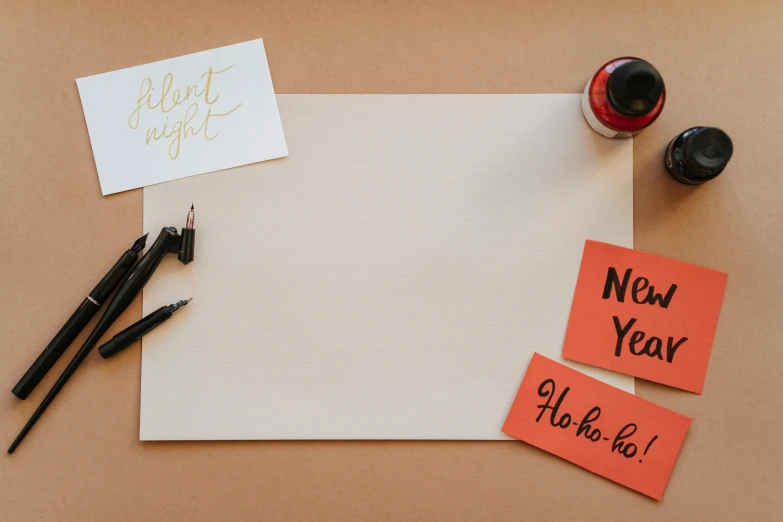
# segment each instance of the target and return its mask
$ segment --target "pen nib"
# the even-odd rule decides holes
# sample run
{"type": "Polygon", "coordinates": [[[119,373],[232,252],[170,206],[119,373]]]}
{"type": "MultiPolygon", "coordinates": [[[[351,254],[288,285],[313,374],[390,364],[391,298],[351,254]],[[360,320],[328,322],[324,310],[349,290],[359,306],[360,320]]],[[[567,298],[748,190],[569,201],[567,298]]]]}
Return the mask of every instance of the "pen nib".
{"type": "Polygon", "coordinates": [[[131,249],[134,253],[138,253],[142,251],[144,249],[148,235],[148,233],[143,236],[137,239],[131,249]]]}
{"type": "Polygon", "coordinates": [[[192,204],[187,216],[185,228],[191,229],[194,228],[194,208],[193,204],[192,204]]]}
{"type": "Polygon", "coordinates": [[[186,300],[182,300],[167,306],[165,308],[169,314],[173,313],[174,312],[180,308],[187,305],[193,299],[192,297],[186,300]]]}

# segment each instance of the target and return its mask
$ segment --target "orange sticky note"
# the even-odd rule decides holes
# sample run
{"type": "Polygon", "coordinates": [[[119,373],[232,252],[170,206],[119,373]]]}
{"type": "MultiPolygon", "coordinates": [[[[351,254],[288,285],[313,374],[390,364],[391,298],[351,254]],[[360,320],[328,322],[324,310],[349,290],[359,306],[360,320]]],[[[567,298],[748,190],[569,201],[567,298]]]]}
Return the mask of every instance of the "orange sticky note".
{"type": "Polygon", "coordinates": [[[688,417],[664,408],[588,376],[543,356],[535,352],[502,429],[507,434],[556,455],[604,477],[656,499],[660,500],[691,421],[688,417]]]}
{"type": "Polygon", "coordinates": [[[566,358],[698,393],[702,392],[728,274],[663,257],[604,243],[588,240],[585,246],[568,324],[562,355],[566,358]]]}

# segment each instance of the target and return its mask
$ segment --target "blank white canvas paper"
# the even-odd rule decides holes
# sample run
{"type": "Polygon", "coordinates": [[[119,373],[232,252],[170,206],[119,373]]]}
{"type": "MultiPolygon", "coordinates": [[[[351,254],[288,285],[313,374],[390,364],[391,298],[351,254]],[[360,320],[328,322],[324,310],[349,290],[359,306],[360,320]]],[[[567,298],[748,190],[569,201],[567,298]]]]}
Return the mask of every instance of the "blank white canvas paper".
{"type": "MultiPolygon", "coordinates": [[[[288,158],[148,187],[144,191],[144,226],[154,237],[163,226],[181,227],[192,202],[196,210],[196,261],[184,267],[169,255],[143,292],[144,314],[178,300],[193,297],[192,303],[143,339],[140,438],[146,440],[235,439],[506,439],[500,429],[534,350],[559,361],[585,238],[632,247],[632,140],[608,140],[589,130],[581,115],[579,95],[282,95],[277,98],[291,153],[288,158]]],[[[627,391],[633,391],[633,378],[569,362],[565,363],[627,391]]]]}
{"type": "Polygon", "coordinates": [[[77,83],[103,195],[114,193],[194,175],[282,157],[288,154],[263,41],[259,39],[161,61],[78,79],[77,83]]]}

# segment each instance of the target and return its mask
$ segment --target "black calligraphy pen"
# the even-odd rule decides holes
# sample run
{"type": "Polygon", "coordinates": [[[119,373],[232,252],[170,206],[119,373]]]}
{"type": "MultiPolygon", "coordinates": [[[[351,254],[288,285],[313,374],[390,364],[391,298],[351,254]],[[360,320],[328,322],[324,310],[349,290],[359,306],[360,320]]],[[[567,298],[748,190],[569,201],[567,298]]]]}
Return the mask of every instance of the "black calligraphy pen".
{"type": "Polygon", "coordinates": [[[135,299],[149,280],[167,253],[177,253],[179,261],[186,264],[193,260],[195,245],[194,210],[192,206],[181,236],[174,227],[164,227],[154,243],[137,264],[133,267],[108,305],[106,310],[94,329],[28,421],[8,450],[9,455],[15,450],[97,343],[115,321],[135,299]]]}
{"type": "Polygon", "coordinates": [[[36,386],[92,318],[97,313],[101,306],[123,280],[138,259],[138,255],[143,249],[146,243],[147,234],[135,241],[132,247],[122,254],[120,258],[89,294],[55,336],[12,390],[13,394],[22,400],[26,399],[36,386]]]}
{"type": "Polygon", "coordinates": [[[114,336],[111,340],[107,342],[98,348],[98,352],[104,359],[108,359],[128,347],[164,322],[171,318],[177,310],[187,305],[193,298],[189,298],[170,305],[161,307],[114,336]]]}

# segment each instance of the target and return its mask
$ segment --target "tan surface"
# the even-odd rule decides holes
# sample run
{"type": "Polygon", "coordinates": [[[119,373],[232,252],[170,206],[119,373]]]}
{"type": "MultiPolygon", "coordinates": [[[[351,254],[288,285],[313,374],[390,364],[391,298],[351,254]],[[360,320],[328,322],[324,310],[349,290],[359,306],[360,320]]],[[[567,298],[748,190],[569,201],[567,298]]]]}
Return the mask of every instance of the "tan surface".
{"type": "MultiPolygon", "coordinates": [[[[780,520],[783,515],[781,440],[783,295],[782,197],[783,133],[780,58],[783,42],[783,4],[777,1],[520,1],[492,4],[480,1],[338,2],[215,2],[211,1],[117,2],[82,1],[67,9],[58,2],[3,0],[0,21],[0,84],[4,98],[0,120],[0,391],[0,441],[8,445],[72,355],[73,347],[26,403],[17,402],[9,390],[101,273],[142,230],[142,191],[101,198],[74,78],[263,36],[278,93],[436,93],[579,92],[592,71],[605,60],[623,54],[641,55],[659,66],[667,82],[668,104],[660,120],[635,140],[635,239],[637,248],[727,271],[730,276],[703,397],[637,380],[639,395],[695,418],[662,502],[655,502],[522,443],[298,442],[139,443],[138,439],[139,349],[107,362],[93,353],[15,455],[0,457],[0,522],[21,521],[412,520],[780,520]],[[719,124],[734,138],[735,156],[726,175],[698,189],[678,185],[663,173],[660,156],[668,140],[681,129],[696,124],[719,124]]],[[[140,299],[115,326],[115,331],[140,317],[140,299]]]]}

